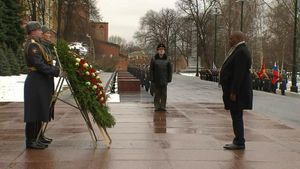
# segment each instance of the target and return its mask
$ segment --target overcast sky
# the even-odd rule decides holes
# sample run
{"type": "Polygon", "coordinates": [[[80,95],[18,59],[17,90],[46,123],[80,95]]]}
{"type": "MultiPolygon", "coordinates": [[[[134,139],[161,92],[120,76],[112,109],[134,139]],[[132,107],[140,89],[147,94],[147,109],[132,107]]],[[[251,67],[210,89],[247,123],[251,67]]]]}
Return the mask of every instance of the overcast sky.
{"type": "Polygon", "coordinates": [[[159,12],[163,8],[170,8],[175,9],[175,2],[178,0],[97,0],[97,6],[100,10],[100,12],[103,17],[103,21],[109,23],[109,36],[113,35],[117,35],[122,37],[129,41],[133,40],[134,31],[135,33],[139,27],[139,21],[142,16],[144,16],[147,11],[151,9],[159,12]]]}

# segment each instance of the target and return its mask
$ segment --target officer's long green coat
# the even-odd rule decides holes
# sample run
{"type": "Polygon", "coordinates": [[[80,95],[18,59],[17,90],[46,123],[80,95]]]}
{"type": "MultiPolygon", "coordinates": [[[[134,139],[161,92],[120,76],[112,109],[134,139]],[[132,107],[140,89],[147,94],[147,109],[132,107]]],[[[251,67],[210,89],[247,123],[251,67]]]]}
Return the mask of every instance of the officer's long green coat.
{"type": "Polygon", "coordinates": [[[30,70],[25,81],[24,88],[24,122],[34,122],[39,121],[48,122],[50,119],[49,112],[49,108],[52,96],[53,88],[51,81],[52,78],[59,75],[59,68],[51,65],[47,59],[43,54],[41,47],[37,38],[29,38],[25,46],[25,51],[24,49],[27,65],[30,70]]]}

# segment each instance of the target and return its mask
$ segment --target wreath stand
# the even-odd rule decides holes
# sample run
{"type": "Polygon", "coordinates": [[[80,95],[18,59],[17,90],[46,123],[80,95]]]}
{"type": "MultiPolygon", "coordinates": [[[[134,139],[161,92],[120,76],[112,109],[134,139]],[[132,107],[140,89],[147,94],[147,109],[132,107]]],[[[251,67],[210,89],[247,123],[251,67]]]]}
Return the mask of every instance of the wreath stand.
{"type": "MultiPolygon", "coordinates": [[[[59,100],[79,110],[85,122],[89,132],[94,144],[94,148],[98,147],[97,146],[97,141],[100,141],[97,137],[89,116],[88,111],[81,106],[78,100],[74,95],[74,91],[67,77],[63,76],[60,76],[54,92],[49,109],[55,106],[56,101],[59,100]],[[68,86],[75,101],[76,105],[75,105],[64,100],[59,98],[59,95],[63,86],[64,81],[66,81],[68,86]]],[[[98,127],[100,131],[100,135],[102,135],[104,143],[106,144],[107,148],[111,148],[110,147],[112,140],[105,127],[103,127],[97,124],[98,127]]],[[[48,122],[42,122],[42,125],[37,137],[36,141],[38,141],[41,135],[44,134],[47,128],[48,124],[48,122]]],[[[63,69],[56,51],[55,49],[56,57],[60,69],[63,70],[63,69]]]]}

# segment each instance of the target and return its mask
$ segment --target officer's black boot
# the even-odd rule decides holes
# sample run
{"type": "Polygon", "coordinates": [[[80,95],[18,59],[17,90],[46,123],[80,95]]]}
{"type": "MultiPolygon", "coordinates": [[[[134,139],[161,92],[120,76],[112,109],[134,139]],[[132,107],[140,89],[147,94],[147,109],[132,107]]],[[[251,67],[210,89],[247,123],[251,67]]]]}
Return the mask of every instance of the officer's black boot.
{"type": "Polygon", "coordinates": [[[41,140],[42,132],[41,130],[42,126],[42,122],[36,122],[35,129],[35,138],[39,137],[37,140],[37,142],[38,144],[43,146],[47,148],[49,143],[44,142],[41,140]]]}
{"type": "Polygon", "coordinates": [[[26,143],[26,148],[29,149],[45,149],[46,147],[45,145],[41,145],[37,143],[35,137],[34,138],[35,132],[35,125],[37,124],[29,122],[25,124],[27,125],[25,127],[26,143]]]}
{"type": "Polygon", "coordinates": [[[52,141],[52,139],[45,137],[44,134],[41,134],[40,138],[40,142],[44,143],[45,144],[50,144],[52,141]]]}

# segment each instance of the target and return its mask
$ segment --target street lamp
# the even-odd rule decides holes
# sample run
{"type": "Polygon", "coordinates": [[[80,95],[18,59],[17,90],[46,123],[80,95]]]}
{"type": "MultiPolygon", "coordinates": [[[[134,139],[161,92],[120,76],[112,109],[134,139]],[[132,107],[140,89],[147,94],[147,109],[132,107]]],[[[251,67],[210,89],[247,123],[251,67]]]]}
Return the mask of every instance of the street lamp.
{"type": "Polygon", "coordinates": [[[215,8],[215,10],[213,12],[215,25],[215,29],[214,40],[214,49],[213,64],[217,65],[216,64],[216,58],[217,48],[216,50],[217,42],[217,15],[219,14],[218,9],[219,8],[215,8]]]}
{"type": "Polygon", "coordinates": [[[240,27],[240,31],[243,31],[243,14],[244,6],[244,2],[247,0],[238,0],[235,2],[241,2],[241,16],[240,27]]]}
{"type": "Polygon", "coordinates": [[[199,48],[199,44],[198,46],[199,42],[199,35],[197,30],[197,56],[196,61],[197,59],[196,70],[196,77],[199,77],[199,53],[200,55],[199,48]]]}
{"type": "Polygon", "coordinates": [[[293,48],[293,60],[292,77],[292,85],[290,89],[292,93],[293,92],[298,93],[297,78],[297,64],[296,60],[297,52],[297,24],[298,8],[298,0],[295,0],[295,4],[294,19],[294,31],[293,48]]]}

